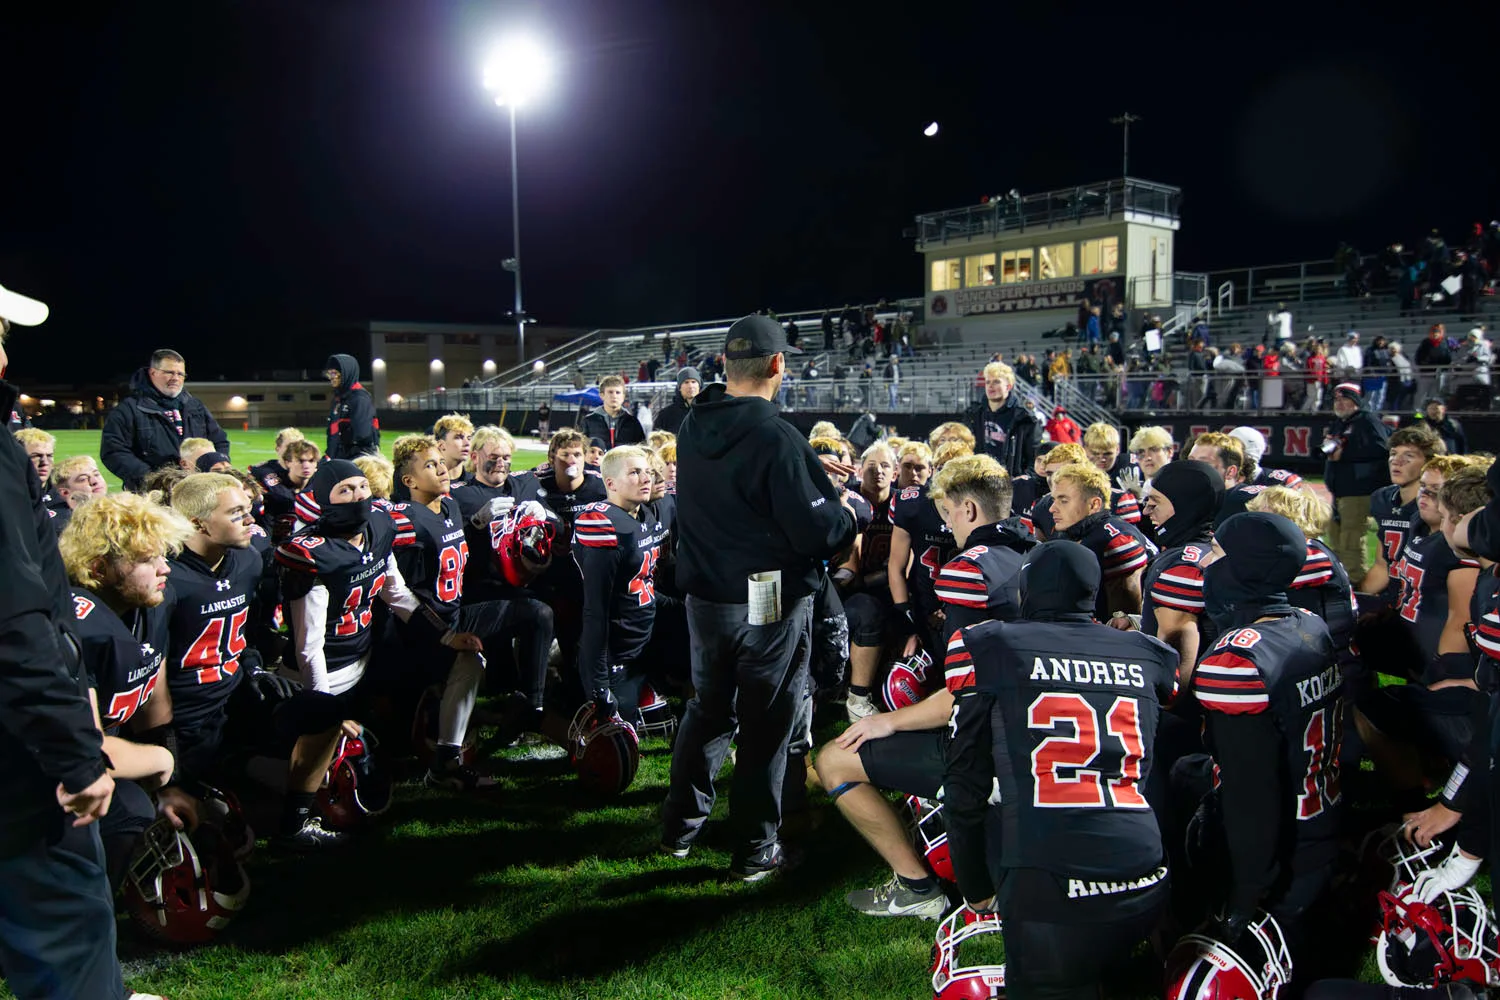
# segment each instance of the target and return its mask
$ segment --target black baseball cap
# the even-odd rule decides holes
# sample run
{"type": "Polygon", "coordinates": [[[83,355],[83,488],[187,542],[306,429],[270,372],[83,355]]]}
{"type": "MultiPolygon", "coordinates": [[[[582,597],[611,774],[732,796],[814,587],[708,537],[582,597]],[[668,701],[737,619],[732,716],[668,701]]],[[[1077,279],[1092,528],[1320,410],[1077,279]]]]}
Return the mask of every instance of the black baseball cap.
{"type": "Polygon", "coordinates": [[[798,348],[787,344],[784,330],[778,322],[765,315],[753,314],[736,321],[729,329],[726,336],[725,358],[731,360],[765,357],[780,353],[800,355],[805,352],[798,348]],[[746,340],[751,345],[746,349],[737,351],[729,349],[729,345],[737,340],[746,340]]]}

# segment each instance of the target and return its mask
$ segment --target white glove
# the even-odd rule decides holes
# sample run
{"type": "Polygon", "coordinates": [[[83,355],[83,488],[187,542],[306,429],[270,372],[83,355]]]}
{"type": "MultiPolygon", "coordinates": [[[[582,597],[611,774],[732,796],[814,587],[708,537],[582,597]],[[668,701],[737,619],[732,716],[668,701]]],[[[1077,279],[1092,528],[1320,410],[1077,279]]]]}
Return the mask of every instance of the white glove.
{"type": "Polygon", "coordinates": [[[1431,903],[1443,893],[1463,888],[1473,879],[1481,864],[1482,859],[1465,857],[1456,845],[1448,857],[1439,865],[1420,874],[1412,885],[1411,896],[1421,903],[1431,903]]]}
{"type": "Polygon", "coordinates": [[[1132,493],[1139,499],[1143,499],[1145,491],[1145,479],[1143,474],[1137,467],[1128,467],[1117,476],[1116,485],[1122,490],[1132,493]]]}
{"type": "Polygon", "coordinates": [[[493,521],[503,519],[516,504],[514,497],[508,496],[499,496],[491,499],[485,507],[481,508],[471,520],[476,527],[483,528],[493,521]]]}

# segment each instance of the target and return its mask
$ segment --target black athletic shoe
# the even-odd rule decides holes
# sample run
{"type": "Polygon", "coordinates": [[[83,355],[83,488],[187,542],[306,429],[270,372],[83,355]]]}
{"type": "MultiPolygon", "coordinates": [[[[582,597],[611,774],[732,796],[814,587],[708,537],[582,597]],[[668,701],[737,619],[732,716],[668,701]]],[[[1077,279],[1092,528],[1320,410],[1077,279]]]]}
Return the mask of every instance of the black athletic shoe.
{"type": "Polygon", "coordinates": [[[780,843],[775,843],[749,856],[737,856],[731,865],[730,874],[732,878],[747,882],[757,882],[777,873],[795,868],[801,861],[801,853],[792,853],[780,843]]]}

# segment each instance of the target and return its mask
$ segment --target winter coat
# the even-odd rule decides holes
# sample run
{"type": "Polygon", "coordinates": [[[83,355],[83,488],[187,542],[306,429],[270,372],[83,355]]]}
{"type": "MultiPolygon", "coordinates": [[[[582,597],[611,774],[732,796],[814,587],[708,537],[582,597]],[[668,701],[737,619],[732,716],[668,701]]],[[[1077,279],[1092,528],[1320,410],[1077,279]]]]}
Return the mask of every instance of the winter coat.
{"type": "Polygon", "coordinates": [[[146,475],[162,465],[178,465],[182,443],[186,438],[199,437],[213,441],[217,451],[227,455],[231,452],[228,437],[204,405],[184,389],[175,397],[168,397],[159,392],[149,379],[149,369],[143,366],[132,377],[130,383],[131,394],[109,413],[101,436],[100,457],[106,468],[120,479],[125,490],[138,491],[146,475]],[[181,429],[172,414],[174,410],[180,415],[181,429]]]}

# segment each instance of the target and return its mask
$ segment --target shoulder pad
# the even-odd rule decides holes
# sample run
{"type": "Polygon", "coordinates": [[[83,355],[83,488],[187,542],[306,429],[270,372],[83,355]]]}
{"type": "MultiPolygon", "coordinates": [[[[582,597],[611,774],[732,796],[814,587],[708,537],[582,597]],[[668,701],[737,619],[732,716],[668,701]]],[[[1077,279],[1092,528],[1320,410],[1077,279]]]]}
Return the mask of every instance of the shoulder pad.
{"type": "Polygon", "coordinates": [[[619,544],[614,523],[605,504],[591,504],[588,508],[577,516],[574,521],[574,539],[581,545],[593,548],[615,548],[619,544]]]}

